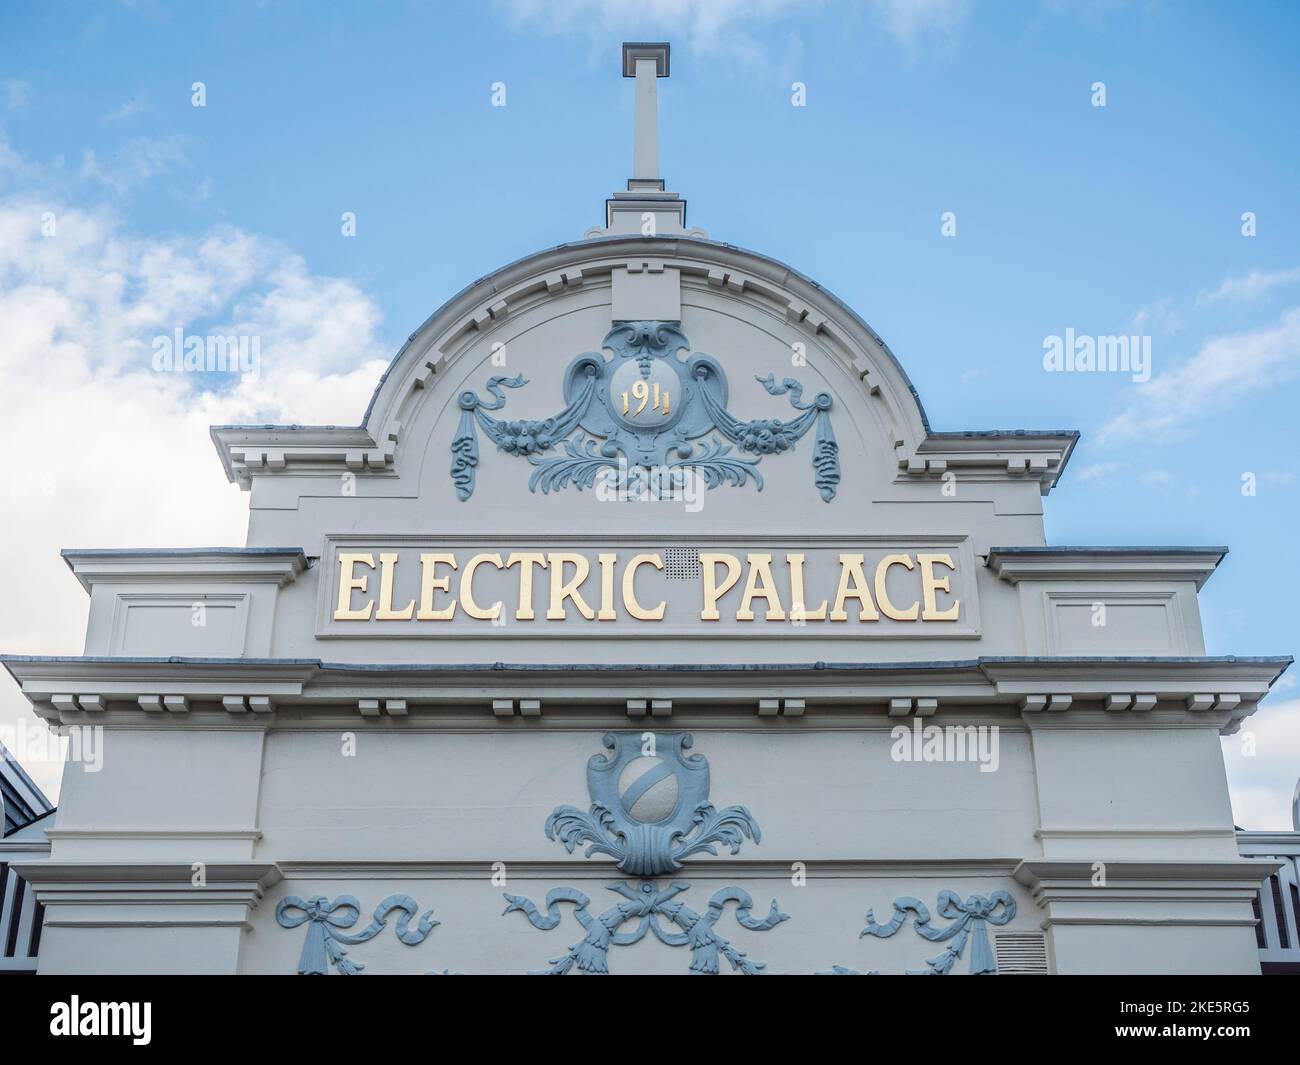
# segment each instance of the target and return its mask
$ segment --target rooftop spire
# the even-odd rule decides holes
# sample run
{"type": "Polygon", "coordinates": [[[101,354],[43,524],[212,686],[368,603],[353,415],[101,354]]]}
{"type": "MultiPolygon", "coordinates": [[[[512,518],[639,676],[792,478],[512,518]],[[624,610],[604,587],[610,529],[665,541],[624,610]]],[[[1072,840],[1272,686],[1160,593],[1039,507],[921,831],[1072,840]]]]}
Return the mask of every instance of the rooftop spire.
{"type": "Polygon", "coordinates": [[[659,168],[657,78],[669,76],[670,46],[666,43],[623,43],[622,50],[624,77],[635,77],[635,121],[632,183],[656,182],[662,190],[659,168]]]}
{"type": "Polygon", "coordinates": [[[649,237],[670,234],[706,237],[703,230],[685,228],[685,201],[675,193],[666,191],[659,164],[657,80],[670,76],[670,44],[664,43],[630,42],[622,44],[622,72],[624,77],[635,78],[634,99],[633,167],[626,191],[616,191],[606,202],[606,225],[588,230],[585,236],[590,238],[615,234],[638,234],[649,237]]]}

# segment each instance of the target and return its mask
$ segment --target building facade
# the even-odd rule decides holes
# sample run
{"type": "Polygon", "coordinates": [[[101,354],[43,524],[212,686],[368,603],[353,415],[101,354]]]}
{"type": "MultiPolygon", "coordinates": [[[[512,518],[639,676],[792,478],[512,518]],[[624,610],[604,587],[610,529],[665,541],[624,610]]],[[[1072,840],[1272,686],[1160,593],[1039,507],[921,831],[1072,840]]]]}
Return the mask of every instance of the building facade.
{"type": "Polygon", "coordinates": [[[48,858],[50,846],[44,834],[56,821],[54,807],[7,748],[0,742],[0,811],[3,815],[3,832],[0,836],[0,975],[35,973],[43,922],[43,908],[31,886],[13,867],[48,858]]]}
{"type": "Polygon", "coordinates": [[[625,45],[623,74],[635,78],[634,174],[583,238],[514,262],[456,294],[415,332],[381,379],[359,427],[220,426],[211,434],[227,474],[250,493],[247,545],[203,550],[65,550],[66,561],[91,598],[84,655],[4,658],[38,714],[55,727],[102,728],[102,767],[90,774],[69,761],[48,856],[21,866],[45,909],[41,972],[317,973],[732,972],[1259,973],[1254,899],[1278,860],[1238,853],[1219,741],[1253,711],[1290,659],[1206,655],[1196,597],[1224,548],[1046,546],[1042,502],[1061,477],[1078,434],[1060,431],[936,432],[898,359],[858,314],[792,267],[687,227],[685,202],[659,177],[656,91],[670,70],[667,45],[625,45]]]}

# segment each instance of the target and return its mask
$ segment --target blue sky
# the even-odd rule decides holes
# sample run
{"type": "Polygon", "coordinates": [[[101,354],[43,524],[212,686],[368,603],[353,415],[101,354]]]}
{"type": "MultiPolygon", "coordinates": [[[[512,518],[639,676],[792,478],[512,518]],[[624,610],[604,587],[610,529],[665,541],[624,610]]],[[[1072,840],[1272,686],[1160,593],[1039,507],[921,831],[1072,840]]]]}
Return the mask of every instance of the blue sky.
{"type": "MultiPolygon", "coordinates": [[[[443,299],[506,261],[582,235],[629,173],[631,82],[616,77],[620,40],[670,39],[674,73],[660,91],[663,172],[709,235],[787,260],[854,306],[889,343],[912,377],[935,428],[1080,428],[1084,437],[1047,510],[1049,540],[1065,544],[1227,544],[1232,551],[1201,597],[1210,653],[1289,654],[1300,648],[1292,559],[1300,512],[1300,462],[1293,425],[1300,392],[1300,208],[1297,204],[1300,4],[879,1],[862,4],[665,0],[491,4],[325,3],[134,4],[10,3],[0,6],[0,213],[10,253],[0,252],[0,312],[36,292],[59,309],[93,406],[144,403],[133,372],[159,322],[182,319],[193,330],[252,321],[302,354],[300,371],[242,397],[159,394],[137,419],[171,429],[236,412],[358,421],[379,367],[443,299]],[[1075,333],[1150,335],[1154,379],[1043,372],[1044,337],[1075,333]],[[29,221],[49,209],[80,237],[57,255],[28,243],[29,221]],[[335,310],[336,326],[301,325],[318,308],[335,310]],[[340,236],[341,212],[356,212],[357,237],[340,236]],[[957,237],[940,236],[942,212],[956,213],[957,237]],[[807,85],[807,107],[791,107],[792,82],[807,85]],[[491,107],[492,83],[505,82],[508,106],[491,107]],[[207,107],[190,106],[193,82],[206,84],[207,107]],[[1092,107],[1093,82],[1105,83],[1106,107],[1092,107]],[[1245,211],[1256,214],[1257,236],[1241,235],[1245,211]]],[[[109,499],[27,488],[48,550],[98,530],[125,543],[238,541],[243,520],[205,439],[171,447],[204,498],[133,530],[128,480],[109,499]]],[[[1300,765],[1297,690],[1292,679],[1255,718],[1274,755],[1269,769],[1228,760],[1242,803],[1276,825],[1300,765]]],[[[81,591],[70,588],[44,626],[9,619],[5,649],[74,650],[59,627],[81,591]]],[[[43,311],[8,328],[39,353],[43,311]]],[[[106,427],[104,447],[141,446],[106,427]]],[[[24,415],[2,399],[12,433],[24,415]]]]}

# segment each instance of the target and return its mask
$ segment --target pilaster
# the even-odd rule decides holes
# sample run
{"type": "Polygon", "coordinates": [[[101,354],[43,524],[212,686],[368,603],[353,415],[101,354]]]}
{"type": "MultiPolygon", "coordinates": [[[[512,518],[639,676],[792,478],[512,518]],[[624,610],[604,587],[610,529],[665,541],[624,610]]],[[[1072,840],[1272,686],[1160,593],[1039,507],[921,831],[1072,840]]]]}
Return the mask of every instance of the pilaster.
{"type": "Polygon", "coordinates": [[[38,969],[41,974],[237,974],[243,933],[250,928],[250,914],[268,890],[282,879],[278,866],[270,862],[195,862],[40,861],[14,867],[30,883],[46,909],[38,969]]]}
{"type": "Polygon", "coordinates": [[[1062,975],[1097,974],[1258,974],[1260,969],[1252,904],[1261,881],[1279,867],[1274,860],[1087,861],[1046,859],[1022,861],[1012,875],[1030,891],[1043,914],[1040,926],[1047,934],[1053,972],[1062,975]]]}

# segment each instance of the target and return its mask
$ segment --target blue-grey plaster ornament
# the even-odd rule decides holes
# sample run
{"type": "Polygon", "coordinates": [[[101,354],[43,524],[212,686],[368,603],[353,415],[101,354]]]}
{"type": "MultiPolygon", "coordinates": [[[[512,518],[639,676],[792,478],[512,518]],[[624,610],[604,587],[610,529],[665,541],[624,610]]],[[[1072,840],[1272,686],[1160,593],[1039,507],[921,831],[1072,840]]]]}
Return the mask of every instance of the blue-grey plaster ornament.
{"type": "MultiPolygon", "coordinates": [[[[914,915],[914,931],[923,938],[932,942],[952,941],[943,953],[925,961],[926,969],[909,971],[907,975],[947,975],[961,955],[968,941],[971,945],[970,975],[996,974],[996,959],[988,941],[986,925],[1003,926],[1016,916],[1016,902],[1006,891],[995,891],[988,897],[973,894],[963,902],[955,892],[942,889],[938,894],[938,913],[953,922],[942,928],[931,926],[931,913],[921,901],[911,897],[900,897],[893,902],[894,912],[889,922],[877,925],[871,910],[866,913],[867,926],[859,935],[888,938],[896,933],[906,921],[909,912],[914,915]]],[[[862,975],[854,970],[835,965],[830,975],[862,975]]]]}
{"type": "Polygon", "coordinates": [[[714,930],[727,902],[736,902],[735,918],[742,927],[757,931],[769,930],[788,918],[773,899],[767,917],[758,920],[751,916],[752,896],[737,886],[723,887],[712,896],[703,915],[674,898],[691,886],[677,881],[662,889],[653,881],[645,880],[633,886],[621,881],[608,887],[624,899],[597,916],[588,913],[590,898],[575,887],[558,887],[547,893],[544,913],[529,898],[505,893],[508,904],[503,914],[521,910],[535,928],[549,930],[560,924],[559,902],[574,903],[574,915],[586,931],[586,936],[560,957],[549,960],[550,969],[531,971],[531,975],[564,975],[575,967],[582,973],[608,975],[608,948],[636,944],[650,931],[667,946],[690,946],[692,974],[718,974],[720,958],[726,958],[732,968],[746,975],[758,975],[766,964],[753,960],[714,930]],[[626,932],[618,930],[631,920],[638,923],[626,932]],[[668,931],[659,923],[661,918],[678,931],[668,931]]]}
{"type": "Polygon", "coordinates": [[[402,912],[396,923],[396,936],[403,944],[416,945],[422,942],[439,922],[432,918],[432,909],[420,915],[416,929],[409,928],[409,921],[418,914],[418,906],[410,896],[393,893],[378,904],[369,925],[357,932],[343,931],[354,926],[360,915],[360,903],[354,896],[342,895],[331,902],[326,896],[313,896],[305,900],[298,896],[288,896],[280,901],[275,912],[277,922],[284,928],[291,929],[307,923],[308,927],[297,970],[300,975],[325,975],[332,961],[342,975],[356,975],[365,967],[349,959],[343,945],[355,945],[370,940],[385,928],[388,914],[395,910],[402,912]]]}
{"type": "Polygon", "coordinates": [[[601,739],[611,756],[594,755],[587,764],[587,778],[591,804],[587,812],[570,805],[557,806],[545,823],[547,838],[560,840],[571,854],[579,843],[589,843],[584,855],[605,854],[615,859],[621,872],[638,877],[658,876],[677,871],[686,857],[703,852],[716,856],[718,843],[737,853],[745,837],[760,843],[762,834],[747,808],[731,805],[718,812],[707,800],[710,786],[708,761],[701,755],[684,753],[694,743],[690,733],[611,733],[601,739]]]}
{"type": "Polygon", "coordinates": [[[671,477],[699,476],[709,488],[753,482],[761,490],[760,457],[789,451],[815,424],[817,428],[812,457],[815,484],[825,502],[833,499],[840,479],[838,448],[829,419],[832,397],[825,391],[804,403],[801,383],[788,377],[778,384],[773,374],[755,378],[770,395],[787,395],[798,415],[791,419],[738,419],[727,410],[728,385],[720,364],[709,355],[679,356],[691,346],[677,325],[659,320],[616,323],[601,344],[613,357],[590,351],[575,358],[565,373],[563,411],[544,420],[505,420],[492,414],[506,406],[505,390],[526,386],[523,376],[493,375],[486,384],[490,401],[467,389],[457,398],[462,414],[451,448],[451,476],[459,500],[467,500],[474,491],[479,457],[477,430],[481,429],[502,452],[527,458],[536,467],[529,481],[530,492],[591,488],[602,473],[627,468],[629,482],[647,478],[649,471],[668,471],[671,477]],[[558,447],[563,454],[546,455],[558,447]]]}

